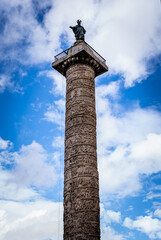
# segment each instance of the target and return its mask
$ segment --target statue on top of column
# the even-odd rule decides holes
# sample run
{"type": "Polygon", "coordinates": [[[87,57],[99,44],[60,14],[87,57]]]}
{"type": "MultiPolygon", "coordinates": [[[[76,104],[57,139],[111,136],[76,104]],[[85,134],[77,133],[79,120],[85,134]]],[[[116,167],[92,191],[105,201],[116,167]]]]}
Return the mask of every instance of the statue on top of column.
{"type": "Polygon", "coordinates": [[[73,27],[71,25],[70,27],[73,31],[75,35],[76,40],[83,40],[84,42],[84,36],[86,32],[86,31],[82,25],[81,27],[81,20],[77,20],[77,25],[73,27]]]}

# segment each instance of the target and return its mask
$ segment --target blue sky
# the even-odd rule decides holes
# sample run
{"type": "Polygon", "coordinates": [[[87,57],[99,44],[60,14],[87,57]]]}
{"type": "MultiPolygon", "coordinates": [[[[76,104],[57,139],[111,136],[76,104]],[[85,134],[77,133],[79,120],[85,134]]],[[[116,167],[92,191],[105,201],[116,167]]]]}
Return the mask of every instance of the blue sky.
{"type": "Polygon", "coordinates": [[[69,27],[76,24],[76,19],[81,19],[86,31],[86,42],[104,57],[109,68],[109,72],[96,78],[97,141],[98,149],[98,165],[100,178],[101,240],[138,240],[161,239],[161,81],[161,64],[160,59],[161,53],[160,0],[137,0],[133,1],[125,0],[84,0],[80,1],[50,0],[22,0],[1,0],[0,6],[0,119],[0,240],[30,240],[57,240],[62,239],[63,228],[62,219],[64,147],[65,78],[51,68],[51,64],[54,60],[55,55],[71,46],[75,41],[73,33],[69,27]]]}

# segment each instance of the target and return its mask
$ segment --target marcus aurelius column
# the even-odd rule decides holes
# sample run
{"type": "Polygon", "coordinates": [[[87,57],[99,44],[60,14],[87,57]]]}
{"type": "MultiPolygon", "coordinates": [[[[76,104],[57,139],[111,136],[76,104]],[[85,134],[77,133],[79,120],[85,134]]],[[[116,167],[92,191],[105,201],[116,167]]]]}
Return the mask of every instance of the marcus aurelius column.
{"type": "Polygon", "coordinates": [[[89,45],[83,41],[77,41],[72,47],[61,53],[56,56],[52,66],[58,71],[66,77],[66,110],[65,133],[65,157],[64,180],[64,240],[100,240],[100,221],[99,198],[99,183],[97,165],[96,128],[95,96],[95,77],[107,71],[108,69],[103,58],[93,49],[89,45]]]}

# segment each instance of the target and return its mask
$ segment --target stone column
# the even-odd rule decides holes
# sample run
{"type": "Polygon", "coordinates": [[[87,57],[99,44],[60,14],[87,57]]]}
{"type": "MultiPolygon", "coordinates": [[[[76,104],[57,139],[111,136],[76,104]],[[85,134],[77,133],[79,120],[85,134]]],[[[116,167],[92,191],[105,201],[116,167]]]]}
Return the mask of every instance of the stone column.
{"type": "Polygon", "coordinates": [[[78,63],[69,67],[66,74],[67,81],[66,98],[66,108],[65,153],[65,162],[64,185],[64,239],[85,239],[100,239],[99,193],[97,163],[96,144],[96,124],[95,101],[95,85],[94,81],[95,73],[92,67],[85,64],[78,63]]]}
{"type": "Polygon", "coordinates": [[[66,76],[66,109],[65,132],[65,156],[64,179],[64,240],[100,240],[100,220],[99,197],[99,183],[97,165],[96,129],[95,95],[95,76],[108,70],[108,69],[100,55],[93,50],[89,45],[84,42],[81,42],[67,51],[66,56],[59,58],[53,63],[53,67],[66,76]]]}

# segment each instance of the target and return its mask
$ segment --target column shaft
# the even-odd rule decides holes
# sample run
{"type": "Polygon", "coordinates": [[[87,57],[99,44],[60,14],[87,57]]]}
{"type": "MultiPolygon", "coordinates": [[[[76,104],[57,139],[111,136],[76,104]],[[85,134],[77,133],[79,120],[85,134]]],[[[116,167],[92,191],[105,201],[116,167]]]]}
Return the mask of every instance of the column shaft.
{"type": "Polygon", "coordinates": [[[95,100],[95,81],[94,83],[95,73],[92,67],[85,64],[78,63],[69,67],[66,73],[66,112],[65,135],[65,158],[64,181],[64,240],[100,240],[100,221],[99,198],[99,184],[97,166],[96,135],[96,123],[95,100]]]}

